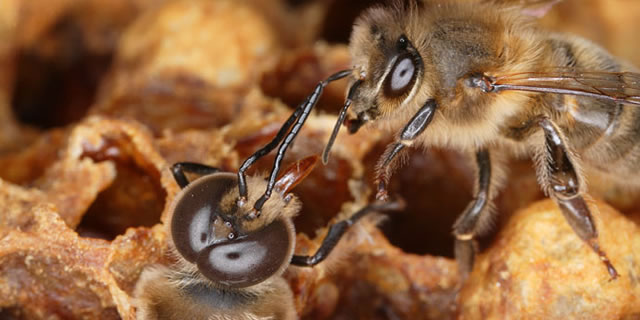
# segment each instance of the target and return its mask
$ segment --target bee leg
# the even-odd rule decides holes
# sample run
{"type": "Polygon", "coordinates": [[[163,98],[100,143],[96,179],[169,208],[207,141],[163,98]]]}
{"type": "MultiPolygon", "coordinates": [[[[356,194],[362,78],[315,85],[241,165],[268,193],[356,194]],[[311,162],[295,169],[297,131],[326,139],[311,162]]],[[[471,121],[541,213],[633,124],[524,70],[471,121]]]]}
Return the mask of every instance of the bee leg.
{"type": "Polygon", "coordinates": [[[220,171],[220,169],[206,165],[197,163],[189,162],[179,162],[171,165],[171,171],[176,182],[182,188],[186,187],[190,183],[186,177],[185,172],[193,173],[203,175],[211,174],[220,171]]]}
{"type": "Polygon", "coordinates": [[[389,202],[375,202],[366,206],[355,213],[348,218],[335,223],[331,225],[319,249],[311,256],[307,256],[295,255],[292,257],[291,264],[297,266],[301,266],[312,267],[326,259],[331,252],[337,245],[340,240],[350,227],[363,217],[372,212],[381,211],[392,211],[402,210],[406,204],[401,200],[389,202]]]}
{"type": "Polygon", "coordinates": [[[403,129],[397,142],[389,146],[378,162],[377,169],[377,175],[376,179],[377,189],[376,199],[380,200],[384,200],[388,199],[387,184],[394,170],[397,166],[397,155],[401,154],[405,147],[412,145],[416,137],[423,132],[433,119],[437,105],[436,101],[432,99],[427,101],[411,119],[407,125],[403,129]]]}
{"type": "Polygon", "coordinates": [[[376,183],[377,187],[376,200],[384,201],[388,200],[388,195],[387,186],[391,176],[394,170],[399,166],[398,163],[403,161],[397,161],[397,155],[402,153],[401,151],[405,150],[406,145],[402,143],[395,143],[389,145],[386,150],[383,154],[377,166],[377,174],[376,183]]]}
{"type": "MultiPolygon", "coordinates": [[[[316,85],[315,89],[302,105],[297,110],[299,113],[291,130],[284,138],[277,151],[276,157],[268,180],[267,188],[261,197],[255,202],[253,211],[259,213],[263,205],[271,196],[281,164],[287,149],[298,134],[313,108],[317,103],[324,89],[329,83],[346,77],[352,73],[352,70],[342,70],[330,76],[316,85]]],[[[246,199],[247,194],[246,185],[243,180],[243,186],[240,185],[240,177],[244,178],[244,170],[243,173],[238,175],[239,179],[239,188],[241,200],[246,199]]],[[[289,118],[292,119],[293,115],[289,118]]]]}
{"type": "Polygon", "coordinates": [[[560,132],[552,122],[546,118],[541,118],[538,123],[544,132],[546,147],[546,168],[541,168],[546,171],[549,185],[547,190],[559,206],[565,218],[576,234],[588,244],[599,256],[601,260],[605,265],[612,279],[618,278],[618,273],[608,258],[606,254],[600,247],[597,240],[598,235],[596,227],[589,209],[584,199],[580,193],[580,180],[574,165],[571,160],[562,136],[560,132]]]}
{"type": "Polygon", "coordinates": [[[474,238],[480,230],[479,226],[487,219],[483,219],[492,212],[487,208],[491,199],[489,194],[491,179],[491,163],[490,154],[487,149],[483,149],[476,152],[475,157],[478,170],[476,190],[474,200],[470,202],[466,208],[457,220],[453,227],[453,233],[456,237],[454,250],[460,273],[465,278],[471,272],[473,265],[477,246],[475,242],[474,238]]]}

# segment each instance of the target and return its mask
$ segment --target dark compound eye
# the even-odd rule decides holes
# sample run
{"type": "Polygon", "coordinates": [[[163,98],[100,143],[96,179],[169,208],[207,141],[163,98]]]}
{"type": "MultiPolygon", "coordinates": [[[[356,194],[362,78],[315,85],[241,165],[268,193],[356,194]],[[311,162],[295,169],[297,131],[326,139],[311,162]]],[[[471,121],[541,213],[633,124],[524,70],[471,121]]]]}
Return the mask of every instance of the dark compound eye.
{"type": "Polygon", "coordinates": [[[234,288],[241,288],[251,286],[261,282],[284,269],[290,261],[293,251],[293,229],[284,220],[276,220],[268,226],[241,239],[212,245],[204,249],[200,254],[197,260],[197,265],[200,272],[214,283],[234,288]]]}
{"type": "Polygon", "coordinates": [[[217,207],[214,206],[219,203],[223,195],[236,186],[236,180],[235,175],[228,173],[217,173],[212,175],[203,177],[194,181],[187,186],[178,197],[175,204],[171,223],[171,235],[177,250],[186,260],[195,263],[199,254],[204,248],[220,241],[227,240],[227,236],[219,239],[214,237],[213,232],[213,223],[216,213],[217,207]]]}
{"type": "Polygon", "coordinates": [[[406,52],[398,56],[385,81],[385,94],[390,97],[396,97],[406,93],[414,82],[417,73],[415,63],[411,54],[406,52]]]}

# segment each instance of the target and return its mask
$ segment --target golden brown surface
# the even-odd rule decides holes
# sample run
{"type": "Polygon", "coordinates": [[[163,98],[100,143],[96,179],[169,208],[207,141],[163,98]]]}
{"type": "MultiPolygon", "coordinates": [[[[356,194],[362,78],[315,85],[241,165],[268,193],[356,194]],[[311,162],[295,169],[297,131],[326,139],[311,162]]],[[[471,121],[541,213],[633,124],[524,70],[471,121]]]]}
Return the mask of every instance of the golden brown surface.
{"type": "Polygon", "coordinates": [[[275,32],[259,12],[242,2],[224,1],[187,0],[183,1],[173,1],[164,6],[145,12],[132,24],[122,36],[108,80],[103,85],[92,113],[132,118],[142,122],[157,132],[168,129],[202,128],[227,124],[241,111],[242,107],[235,107],[255,84],[256,78],[278,58],[279,48],[275,32]]]}
{"type": "Polygon", "coordinates": [[[596,213],[596,223],[599,233],[599,242],[621,275],[619,279],[611,281],[604,267],[588,245],[579,240],[565,221],[556,205],[550,200],[545,200],[517,213],[501,231],[489,249],[477,259],[476,267],[460,294],[461,316],[467,319],[507,319],[526,314],[532,318],[545,319],[631,319],[640,317],[640,270],[637,265],[640,258],[640,231],[637,225],[623,216],[614,209],[600,202],[593,201],[589,207],[596,213]]]}
{"type": "MultiPolygon", "coordinates": [[[[135,319],[134,286],[144,267],[157,263],[169,265],[167,234],[168,208],[179,189],[167,168],[176,161],[195,161],[233,171],[250,154],[270,140],[296,105],[301,102],[319,80],[350,65],[346,45],[313,41],[317,39],[345,39],[352,14],[371,1],[274,1],[270,6],[261,1],[156,0],[0,0],[0,147],[0,319],[135,319]]],[[[612,282],[594,253],[575,236],[551,201],[534,202],[542,198],[529,161],[512,161],[509,182],[496,203],[500,214],[494,233],[482,239],[483,251],[471,276],[456,297],[460,282],[453,256],[451,226],[471,198],[473,172],[460,154],[443,150],[414,151],[408,164],[393,177],[390,193],[402,196],[408,202],[405,211],[389,213],[379,229],[372,218],[353,228],[329,260],[312,269],[291,267],[285,275],[294,293],[296,308],[302,319],[437,319],[516,318],[525,313],[534,318],[634,319],[640,317],[638,283],[640,242],[638,196],[612,188],[593,179],[592,191],[617,209],[596,201],[599,210],[594,210],[602,244],[621,274],[621,278],[612,282]]],[[[355,211],[369,199],[374,165],[390,138],[375,130],[364,129],[356,135],[340,134],[328,165],[319,167],[294,191],[305,205],[295,222],[298,233],[296,253],[315,251],[328,223],[355,211]]],[[[640,8],[631,0],[565,0],[542,20],[550,29],[572,31],[600,43],[639,66],[640,43],[634,39],[640,26],[640,8]]],[[[322,151],[344,97],[346,83],[342,81],[328,86],[316,113],[312,115],[285,158],[285,164],[322,151]]],[[[249,173],[268,171],[274,155],[266,156],[249,173]]]]}
{"type": "Polygon", "coordinates": [[[628,61],[636,67],[640,66],[640,55],[638,55],[640,44],[636,41],[640,27],[640,21],[638,17],[640,13],[640,2],[625,0],[564,0],[555,6],[542,20],[542,24],[552,30],[571,33],[584,37],[608,49],[611,53],[628,61]]]}

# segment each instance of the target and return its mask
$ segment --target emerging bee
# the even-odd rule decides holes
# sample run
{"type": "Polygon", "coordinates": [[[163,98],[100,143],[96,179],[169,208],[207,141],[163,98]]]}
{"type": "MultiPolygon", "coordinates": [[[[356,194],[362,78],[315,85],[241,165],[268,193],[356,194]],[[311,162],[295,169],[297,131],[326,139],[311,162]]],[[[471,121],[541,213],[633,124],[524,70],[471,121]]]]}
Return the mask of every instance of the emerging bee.
{"type": "Polygon", "coordinates": [[[387,199],[386,185],[408,146],[448,147],[475,154],[477,178],[474,198],[452,228],[456,239],[455,254],[464,276],[472,269],[475,252],[475,237],[486,229],[491,215],[492,202],[501,186],[505,171],[500,160],[504,155],[533,156],[540,184],[546,193],[556,201],[571,227],[600,257],[613,280],[618,273],[597,241],[598,233],[584,198],[586,187],[582,172],[586,169],[635,186],[639,186],[640,148],[640,75],[630,66],[616,59],[599,46],[575,36],[545,31],[536,26],[533,18],[551,7],[556,0],[505,1],[501,0],[432,0],[368,9],[357,19],[350,40],[353,69],[341,71],[321,82],[305,102],[296,109],[279,134],[265,149],[273,148],[284,138],[279,152],[285,151],[329,81],[351,76],[347,98],[322,158],[327,161],[330,149],[350,106],[356,117],[346,121],[349,131],[354,134],[364,123],[373,122],[396,133],[396,142],[390,145],[379,161],[377,175],[377,199],[387,199]],[[295,127],[285,139],[284,134],[295,121],[295,127]]]}
{"type": "MultiPolygon", "coordinates": [[[[170,233],[175,250],[177,262],[175,269],[157,266],[143,271],[135,291],[138,307],[138,319],[238,319],[247,320],[270,319],[297,319],[291,290],[281,275],[290,264],[301,266],[312,266],[324,260],[335,247],[341,237],[356,221],[372,211],[395,209],[401,203],[374,203],[358,211],[349,218],[331,226],[321,246],[313,256],[294,256],[295,234],[292,219],[302,207],[299,200],[289,192],[309,174],[317,162],[318,156],[311,156],[295,163],[276,181],[274,189],[278,195],[268,200],[259,216],[248,218],[248,210],[237,205],[238,192],[236,175],[197,163],[177,163],[172,168],[173,177],[183,189],[177,196],[172,206],[170,233]],[[185,172],[205,175],[192,182],[188,181],[185,172]]],[[[266,181],[258,177],[248,177],[248,200],[256,200],[266,181]]]]}

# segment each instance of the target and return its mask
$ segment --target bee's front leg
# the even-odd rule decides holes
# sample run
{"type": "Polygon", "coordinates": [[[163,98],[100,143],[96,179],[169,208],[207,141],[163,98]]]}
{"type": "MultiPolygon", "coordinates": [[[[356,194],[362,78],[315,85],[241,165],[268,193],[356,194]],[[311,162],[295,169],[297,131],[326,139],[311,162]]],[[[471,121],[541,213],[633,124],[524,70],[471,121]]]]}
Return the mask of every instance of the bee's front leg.
{"type": "Polygon", "coordinates": [[[403,129],[397,141],[389,146],[378,162],[376,180],[377,189],[376,200],[388,200],[387,184],[393,172],[398,166],[398,155],[402,154],[406,147],[411,146],[418,135],[423,132],[433,119],[437,105],[436,101],[432,99],[427,101],[412,118],[409,122],[403,129]]]}
{"type": "Polygon", "coordinates": [[[598,254],[605,265],[612,279],[618,278],[618,274],[606,254],[600,247],[597,240],[597,230],[589,209],[581,193],[581,182],[575,165],[562,135],[560,131],[552,121],[545,117],[541,117],[538,121],[538,125],[544,130],[545,145],[541,153],[542,161],[538,161],[538,174],[543,177],[548,185],[545,186],[546,191],[558,204],[565,218],[576,234],[591,246],[594,251],[598,254]]]}
{"type": "Polygon", "coordinates": [[[199,174],[200,175],[205,175],[212,174],[219,171],[221,169],[198,163],[188,162],[179,162],[172,165],[171,170],[173,176],[176,182],[181,188],[185,188],[189,183],[189,182],[184,172],[199,174]]]}
{"type": "Polygon", "coordinates": [[[402,199],[391,202],[375,202],[366,206],[355,213],[348,218],[335,223],[330,226],[326,235],[320,247],[315,254],[308,256],[295,255],[292,257],[291,264],[297,266],[312,267],[326,259],[328,256],[337,245],[342,237],[348,230],[352,226],[359,220],[372,212],[385,211],[394,211],[401,210],[406,206],[402,199]]]}
{"type": "Polygon", "coordinates": [[[393,173],[400,165],[404,161],[398,160],[403,158],[405,148],[408,144],[399,143],[390,144],[381,157],[376,167],[376,186],[377,190],[376,195],[376,200],[383,201],[387,201],[389,197],[387,187],[389,181],[393,173]],[[396,156],[401,155],[401,158],[396,156]]]}

